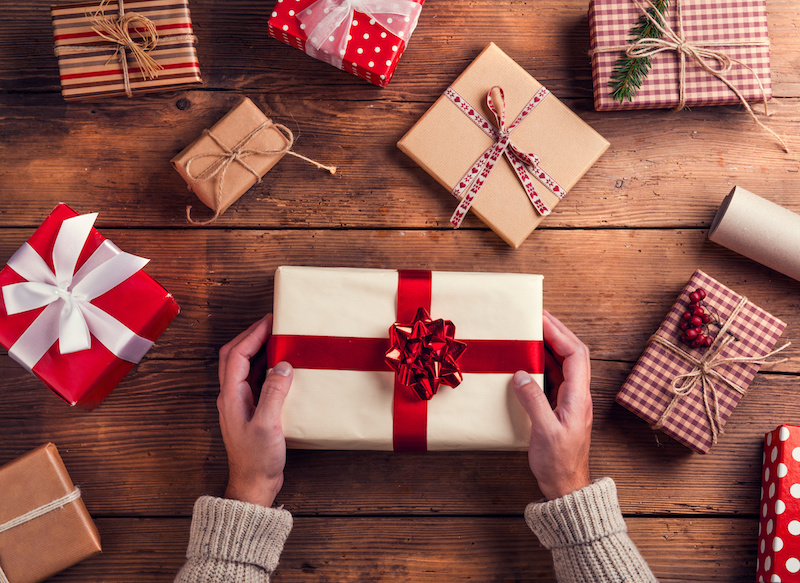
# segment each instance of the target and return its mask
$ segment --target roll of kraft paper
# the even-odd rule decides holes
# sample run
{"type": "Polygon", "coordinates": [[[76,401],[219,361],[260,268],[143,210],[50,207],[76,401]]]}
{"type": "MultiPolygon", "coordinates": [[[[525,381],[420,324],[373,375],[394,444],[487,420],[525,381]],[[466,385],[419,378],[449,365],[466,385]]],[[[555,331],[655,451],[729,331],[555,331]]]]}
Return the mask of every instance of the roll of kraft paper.
{"type": "Polygon", "coordinates": [[[740,187],[736,186],[724,199],[713,221],[708,234],[710,240],[788,276],[800,281],[800,215],[767,200],[740,187]]]}

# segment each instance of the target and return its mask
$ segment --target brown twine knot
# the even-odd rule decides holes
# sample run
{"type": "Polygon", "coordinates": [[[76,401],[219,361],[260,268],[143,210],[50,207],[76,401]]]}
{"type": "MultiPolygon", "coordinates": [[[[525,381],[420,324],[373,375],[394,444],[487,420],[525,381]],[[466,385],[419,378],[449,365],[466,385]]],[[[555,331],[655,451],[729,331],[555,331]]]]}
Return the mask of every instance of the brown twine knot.
{"type": "MultiPolygon", "coordinates": [[[[217,178],[217,186],[215,200],[215,215],[207,221],[196,221],[191,218],[191,205],[187,206],[186,211],[187,220],[194,225],[207,225],[213,223],[221,214],[223,183],[228,169],[235,162],[242,166],[256,178],[257,183],[262,182],[262,176],[246,162],[245,158],[256,155],[280,155],[289,154],[306,161],[333,174],[337,171],[336,166],[327,166],[292,151],[294,136],[290,129],[283,125],[267,120],[258,126],[231,148],[222,143],[211,130],[205,129],[203,134],[208,136],[221,148],[223,152],[208,152],[195,155],[186,162],[185,168],[188,178],[194,182],[203,182],[217,178]],[[277,149],[263,149],[247,148],[247,146],[260,132],[273,127],[280,131],[288,141],[287,145],[283,148],[277,149]],[[197,175],[191,173],[190,166],[196,159],[210,157],[217,158],[211,165],[197,175]]],[[[191,184],[187,187],[191,190],[191,184]]]]}
{"type": "Polygon", "coordinates": [[[662,38],[644,38],[625,45],[593,49],[590,54],[624,51],[629,58],[648,58],[665,51],[675,51],[679,56],[679,76],[678,80],[679,102],[675,109],[680,110],[685,107],[686,93],[686,57],[692,58],[704,70],[719,79],[735,94],[755,123],[775,138],[785,152],[789,152],[788,146],[782,138],[758,119],[751,107],[739,90],[724,74],[730,72],[734,63],[739,64],[750,72],[758,84],[764,104],[764,114],[769,117],[766,93],[762,81],[752,68],[740,60],[731,57],[721,50],[716,50],[708,47],[724,47],[769,46],[769,40],[729,41],[703,41],[699,45],[685,40],[680,0],[676,0],[675,5],[678,28],[677,33],[664,19],[663,23],[648,11],[647,6],[656,12],[651,0],[643,0],[644,4],[638,0],[632,0],[654,27],[662,34],[662,38]],[[715,68],[708,63],[715,60],[719,66],[715,68]]]}
{"type": "Polygon", "coordinates": [[[743,296],[719,332],[714,342],[700,359],[695,357],[670,341],[656,333],[649,340],[668,349],[694,366],[693,370],[688,373],[676,376],[670,384],[670,389],[674,396],[655,424],[650,427],[655,430],[661,429],[679,401],[692,393],[700,385],[702,392],[704,406],[712,436],[712,446],[717,443],[718,436],[722,433],[722,421],[719,410],[719,395],[717,387],[713,381],[721,382],[740,395],[744,395],[747,389],[721,375],[716,369],[722,366],[733,363],[757,364],[761,366],[765,364],[775,365],[789,359],[783,359],[772,361],[765,360],[790,346],[790,341],[777,349],[760,356],[750,357],[724,357],[720,356],[724,349],[737,339],[727,330],[748,300],[743,296]]]}
{"type": "Polygon", "coordinates": [[[93,25],[92,30],[105,39],[119,46],[106,63],[116,55],[121,63],[126,96],[131,97],[130,78],[125,50],[130,50],[138,65],[144,79],[154,79],[163,68],[149,53],[158,45],[159,37],[155,24],[148,18],[135,12],[125,13],[123,0],[118,0],[119,16],[105,16],[104,10],[111,0],[103,0],[96,12],[86,15],[93,25]],[[132,39],[129,29],[133,29],[141,35],[141,41],[137,42],[132,39]]]}

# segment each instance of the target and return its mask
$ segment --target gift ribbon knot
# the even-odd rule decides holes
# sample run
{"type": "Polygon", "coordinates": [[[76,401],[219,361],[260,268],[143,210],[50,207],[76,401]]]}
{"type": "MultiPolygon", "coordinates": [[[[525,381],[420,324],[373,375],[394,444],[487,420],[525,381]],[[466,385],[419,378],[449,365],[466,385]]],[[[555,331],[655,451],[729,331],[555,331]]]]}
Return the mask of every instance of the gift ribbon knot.
{"type": "Polygon", "coordinates": [[[682,15],[681,0],[675,0],[675,7],[678,30],[674,30],[666,21],[655,17],[648,9],[658,13],[650,0],[632,0],[635,5],[647,19],[661,34],[661,38],[644,38],[625,45],[613,46],[592,49],[589,54],[616,52],[624,51],[629,58],[649,58],[665,51],[675,51],[679,57],[679,69],[678,82],[679,100],[676,110],[681,110],[685,107],[686,95],[686,57],[692,59],[704,70],[717,78],[733,92],[756,124],[775,138],[785,151],[789,152],[788,145],[779,135],[760,121],[745,98],[733,83],[724,75],[730,72],[734,63],[740,65],[750,73],[758,84],[763,101],[765,115],[769,116],[766,93],[763,83],[755,71],[741,60],[733,58],[721,50],[717,50],[710,47],[732,47],[769,46],[769,40],[747,40],[743,41],[725,40],[720,41],[706,40],[695,43],[686,40],[682,15]],[[719,67],[715,68],[709,61],[716,61],[719,67]]]}
{"type": "Polygon", "coordinates": [[[566,190],[553,179],[540,165],[540,159],[537,155],[523,151],[511,141],[511,133],[543,100],[550,92],[543,86],[533,96],[511,124],[507,128],[505,121],[505,101],[502,87],[496,86],[491,88],[487,95],[487,106],[495,117],[496,125],[492,124],[451,87],[445,91],[445,95],[484,132],[494,140],[494,144],[489,147],[463,175],[451,192],[460,202],[449,222],[456,228],[460,227],[467,213],[485,184],[500,157],[505,156],[511,165],[522,185],[531,203],[540,215],[545,216],[549,214],[550,210],[542,199],[534,184],[534,178],[560,199],[565,196],[566,190]]]}
{"type": "Polygon", "coordinates": [[[455,326],[451,321],[440,319],[433,321],[425,307],[420,307],[410,324],[395,323],[389,330],[390,348],[386,353],[386,361],[396,373],[401,384],[414,390],[421,400],[429,400],[436,394],[441,384],[454,388],[461,383],[463,376],[457,361],[466,348],[467,344],[455,340],[455,326]]]}
{"type": "MultiPolygon", "coordinates": [[[[5,532],[56,510],[62,509],[67,505],[79,499],[82,496],[80,491],[77,487],[65,495],[50,502],[40,506],[22,515],[8,521],[0,525],[0,533],[5,532]]],[[[0,583],[8,583],[10,582],[0,566],[0,583]]]]}
{"type": "MultiPolygon", "coordinates": [[[[289,127],[266,120],[255,128],[231,148],[227,146],[209,129],[203,130],[203,134],[211,138],[222,151],[218,152],[203,152],[192,157],[185,163],[185,170],[191,182],[200,182],[217,179],[217,187],[215,197],[215,214],[210,220],[199,222],[191,218],[191,206],[187,206],[186,212],[188,221],[196,225],[206,225],[215,221],[221,214],[224,178],[229,168],[233,163],[238,163],[256,178],[257,183],[262,182],[262,177],[245,159],[251,156],[261,156],[289,154],[306,161],[333,174],[337,171],[336,166],[326,166],[290,150],[295,139],[289,127]],[[261,132],[274,127],[283,134],[287,142],[285,147],[277,149],[267,149],[247,148],[248,144],[261,132]],[[192,174],[190,167],[197,159],[210,157],[216,160],[199,174],[192,174]]],[[[191,183],[187,187],[192,189],[191,183]]]]}
{"type": "Polygon", "coordinates": [[[762,365],[767,364],[776,364],[787,360],[768,361],[767,359],[787,348],[791,343],[787,343],[777,349],[756,357],[722,357],[724,349],[738,340],[728,330],[738,314],[749,300],[743,296],[718,333],[714,342],[700,359],[696,357],[659,334],[654,334],[649,341],[660,345],[691,364],[694,368],[690,372],[676,376],[670,384],[670,391],[674,395],[669,404],[652,427],[653,430],[661,429],[679,401],[691,394],[696,390],[700,390],[712,437],[712,445],[716,445],[718,437],[722,432],[722,421],[719,410],[719,396],[717,383],[723,383],[740,395],[744,395],[746,389],[719,373],[717,369],[730,364],[737,363],[762,365]]]}
{"type": "Polygon", "coordinates": [[[317,0],[299,13],[296,18],[304,29],[307,39],[304,49],[308,55],[342,69],[343,61],[347,46],[355,11],[362,13],[374,20],[390,33],[401,39],[409,38],[416,27],[422,6],[413,0],[317,0]]]}
{"type": "Polygon", "coordinates": [[[97,212],[65,219],[59,228],[51,256],[53,267],[27,242],[9,259],[8,266],[27,281],[5,285],[1,288],[6,311],[9,316],[44,308],[8,351],[9,355],[30,371],[57,340],[61,355],[91,349],[93,336],[117,357],[130,362],[138,362],[154,343],[138,335],[114,317],[90,302],[127,280],[144,267],[150,260],[123,252],[107,239],[96,249],[80,268],[75,269],[82,250],[87,241],[97,217],[97,212]]]}

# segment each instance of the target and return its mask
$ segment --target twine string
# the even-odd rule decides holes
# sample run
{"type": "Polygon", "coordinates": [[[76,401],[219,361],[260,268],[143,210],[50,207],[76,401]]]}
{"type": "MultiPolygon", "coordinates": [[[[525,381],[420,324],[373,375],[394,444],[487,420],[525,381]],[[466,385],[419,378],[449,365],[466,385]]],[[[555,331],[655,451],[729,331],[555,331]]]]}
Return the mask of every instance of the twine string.
{"type": "MultiPolygon", "coordinates": [[[[68,504],[75,501],[81,497],[81,491],[76,487],[72,491],[65,495],[6,522],[0,525],[0,533],[2,533],[40,517],[51,512],[62,508],[68,504]]],[[[0,583],[9,583],[9,580],[0,567],[0,583]]]]}
{"type": "MultiPolygon", "coordinates": [[[[213,217],[205,221],[195,221],[191,216],[192,205],[187,206],[186,211],[187,220],[194,225],[207,225],[213,223],[221,214],[223,189],[223,185],[227,171],[233,163],[238,163],[254,176],[257,184],[262,181],[262,176],[245,159],[251,156],[260,155],[280,155],[289,154],[312,164],[318,168],[326,170],[332,174],[336,173],[337,167],[324,165],[300,154],[291,151],[294,141],[294,135],[288,127],[268,120],[263,122],[232,147],[227,147],[210,129],[206,129],[202,132],[213,140],[223,152],[205,152],[197,154],[189,159],[185,165],[186,174],[192,182],[204,182],[217,178],[217,185],[215,196],[215,213],[213,217]],[[265,149],[247,148],[248,144],[261,132],[270,128],[274,128],[281,132],[287,140],[287,144],[283,148],[275,149],[265,149]],[[192,174],[190,167],[197,159],[210,157],[215,158],[214,162],[199,174],[192,174]]],[[[191,190],[191,184],[187,187],[191,190]]]]}
{"type": "Polygon", "coordinates": [[[716,369],[732,363],[757,364],[761,366],[767,364],[775,365],[788,359],[770,361],[766,360],[785,349],[792,344],[788,342],[779,348],[762,355],[751,357],[721,357],[722,352],[737,338],[727,331],[749,299],[743,296],[718,333],[714,342],[701,358],[697,358],[658,333],[651,336],[650,341],[660,345],[691,364],[694,368],[690,372],[676,376],[671,383],[670,390],[674,396],[657,421],[651,427],[655,430],[661,429],[679,402],[693,392],[700,385],[704,407],[712,436],[712,444],[716,444],[718,436],[723,432],[719,403],[719,391],[714,381],[725,384],[732,390],[740,395],[744,395],[746,388],[721,375],[716,369]]]}
{"type": "Polygon", "coordinates": [[[657,11],[650,0],[632,0],[635,5],[650,22],[661,34],[662,38],[643,38],[629,44],[591,49],[590,56],[595,54],[624,51],[629,58],[648,58],[665,51],[675,51],[679,58],[679,75],[678,79],[679,101],[675,109],[680,110],[685,107],[686,97],[686,62],[687,56],[695,61],[701,68],[721,81],[734,93],[754,122],[765,131],[772,135],[788,154],[789,148],[785,141],[776,133],[760,121],[750,105],[735,85],[725,75],[730,72],[734,64],[740,65],[752,74],[758,84],[763,102],[765,116],[770,117],[767,102],[766,91],[759,76],[750,66],[720,50],[716,50],[710,47],[732,47],[769,46],[769,40],[756,40],[738,41],[734,40],[690,42],[685,39],[681,4],[680,0],[675,2],[678,31],[674,30],[665,20],[661,21],[648,11],[648,7],[657,11]],[[712,66],[715,61],[718,66],[712,66]]]}

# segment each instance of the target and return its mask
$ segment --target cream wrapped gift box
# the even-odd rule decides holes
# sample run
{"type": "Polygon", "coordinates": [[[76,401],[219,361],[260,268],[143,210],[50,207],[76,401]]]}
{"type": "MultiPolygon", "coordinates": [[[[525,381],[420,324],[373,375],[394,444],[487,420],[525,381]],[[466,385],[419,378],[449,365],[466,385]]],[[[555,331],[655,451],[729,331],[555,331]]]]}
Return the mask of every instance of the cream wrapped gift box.
{"type": "MultiPolygon", "coordinates": [[[[314,449],[411,450],[526,450],[530,435],[530,422],[514,394],[511,382],[514,371],[525,368],[542,384],[543,360],[542,325],[542,275],[379,270],[373,269],[283,267],[276,270],[273,333],[268,346],[269,365],[285,359],[295,366],[293,383],[284,407],[283,426],[289,447],[314,449]],[[448,330],[448,320],[454,325],[454,345],[467,344],[456,363],[461,370],[461,382],[456,387],[442,386],[430,400],[424,400],[386,363],[385,354],[391,349],[390,330],[394,324],[408,325],[421,314],[418,308],[426,308],[432,320],[445,320],[442,330],[448,330]]],[[[426,322],[412,329],[436,329],[436,322],[426,322]]],[[[456,373],[449,375],[445,364],[441,376],[458,377],[456,373]]]]}

